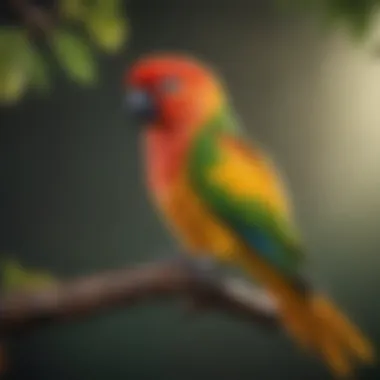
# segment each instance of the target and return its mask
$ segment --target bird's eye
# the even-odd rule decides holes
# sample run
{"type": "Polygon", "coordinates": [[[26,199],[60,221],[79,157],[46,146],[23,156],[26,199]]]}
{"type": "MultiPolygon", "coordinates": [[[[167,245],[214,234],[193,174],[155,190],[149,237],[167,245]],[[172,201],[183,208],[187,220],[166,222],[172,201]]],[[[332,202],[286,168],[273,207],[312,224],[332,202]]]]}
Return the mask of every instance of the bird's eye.
{"type": "Polygon", "coordinates": [[[167,93],[173,94],[177,92],[179,90],[180,86],[180,82],[178,78],[174,77],[166,77],[168,78],[164,78],[160,83],[160,91],[167,93]]]}

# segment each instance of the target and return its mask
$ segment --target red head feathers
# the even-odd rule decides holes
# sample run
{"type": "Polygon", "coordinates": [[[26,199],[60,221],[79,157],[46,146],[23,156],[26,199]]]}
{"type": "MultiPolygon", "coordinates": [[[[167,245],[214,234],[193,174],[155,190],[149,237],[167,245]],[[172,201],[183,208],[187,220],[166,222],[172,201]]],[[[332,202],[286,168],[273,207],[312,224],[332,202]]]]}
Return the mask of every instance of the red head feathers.
{"type": "Polygon", "coordinates": [[[162,55],[158,54],[139,59],[128,71],[125,77],[125,85],[133,89],[130,99],[131,108],[148,124],[163,127],[190,128],[204,123],[221,107],[223,100],[222,87],[213,71],[195,59],[183,55],[169,54],[162,55]]]}

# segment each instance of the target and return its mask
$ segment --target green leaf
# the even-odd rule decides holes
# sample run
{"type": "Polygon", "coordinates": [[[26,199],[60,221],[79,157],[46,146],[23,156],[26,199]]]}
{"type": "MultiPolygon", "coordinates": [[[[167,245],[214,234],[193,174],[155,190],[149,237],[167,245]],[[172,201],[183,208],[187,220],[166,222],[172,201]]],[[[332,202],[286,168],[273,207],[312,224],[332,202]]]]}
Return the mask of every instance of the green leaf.
{"type": "Polygon", "coordinates": [[[349,21],[348,22],[348,26],[352,36],[356,41],[361,42],[368,32],[369,31],[370,19],[369,15],[363,14],[358,14],[356,15],[352,15],[349,21]]]}
{"type": "Polygon", "coordinates": [[[284,5],[302,8],[310,12],[317,13],[321,20],[322,25],[328,30],[342,26],[344,26],[349,29],[352,37],[358,41],[362,41],[363,37],[365,37],[370,28],[373,14],[376,9],[380,4],[380,0],[276,0],[279,6],[284,7],[284,5]]]}
{"type": "Polygon", "coordinates": [[[7,105],[14,105],[25,93],[29,84],[28,55],[29,50],[27,37],[24,31],[19,28],[7,27],[0,30],[0,103],[7,105]]]}
{"type": "Polygon", "coordinates": [[[29,62],[30,82],[30,86],[34,89],[41,93],[46,93],[50,88],[49,72],[49,68],[41,52],[38,51],[37,48],[30,44],[29,51],[29,62]]]}
{"type": "Polygon", "coordinates": [[[59,0],[59,12],[62,17],[71,20],[79,20],[82,18],[83,14],[85,11],[85,5],[83,0],[59,0]]]}
{"type": "Polygon", "coordinates": [[[121,0],[95,0],[88,8],[86,15],[83,19],[85,26],[90,37],[97,46],[105,52],[110,54],[118,52],[124,45],[128,39],[129,29],[129,24],[123,13],[121,0]]]}
{"type": "Polygon", "coordinates": [[[0,102],[4,105],[11,105],[15,104],[19,100],[20,100],[26,91],[28,80],[26,68],[20,63],[15,63],[15,64],[6,68],[1,68],[0,89],[0,102]]]}
{"type": "Polygon", "coordinates": [[[25,290],[32,290],[48,286],[56,283],[56,279],[51,275],[46,272],[26,269],[20,264],[14,260],[8,259],[1,262],[2,280],[2,290],[7,292],[12,291],[25,290]]]}
{"type": "Polygon", "coordinates": [[[373,0],[361,0],[361,2],[352,2],[351,6],[347,10],[347,22],[352,36],[360,43],[363,39],[363,38],[367,36],[370,30],[372,25],[373,17],[378,6],[373,0]]]}
{"type": "Polygon", "coordinates": [[[113,15],[122,14],[123,10],[122,8],[123,6],[123,0],[93,0],[89,2],[89,6],[92,8],[96,8],[101,12],[108,15],[113,15]]]}
{"type": "Polygon", "coordinates": [[[86,28],[90,37],[98,47],[107,53],[113,54],[118,52],[123,47],[127,40],[129,31],[127,20],[125,18],[118,16],[104,15],[94,10],[86,19],[86,28]]]}
{"type": "Polygon", "coordinates": [[[57,58],[60,64],[70,78],[76,82],[83,85],[91,85],[96,84],[98,72],[95,58],[89,45],[81,38],[72,32],[65,30],[57,30],[53,35],[51,41],[51,47],[57,58]]]}

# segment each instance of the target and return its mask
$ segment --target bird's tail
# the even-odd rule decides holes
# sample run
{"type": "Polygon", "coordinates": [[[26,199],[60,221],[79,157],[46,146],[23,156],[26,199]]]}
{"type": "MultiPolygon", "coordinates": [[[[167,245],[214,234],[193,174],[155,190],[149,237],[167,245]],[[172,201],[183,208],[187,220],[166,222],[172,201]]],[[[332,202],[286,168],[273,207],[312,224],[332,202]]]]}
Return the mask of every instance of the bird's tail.
{"type": "Polygon", "coordinates": [[[353,375],[355,364],[372,364],[376,358],[372,345],[352,322],[337,309],[331,301],[321,295],[303,292],[273,270],[269,265],[252,253],[247,253],[239,258],[244,268],[272,293],[278,303],[279,317],[285,328],[301,346],[317,354],[331,369],[338,378],[349,378],[353,375]]]}

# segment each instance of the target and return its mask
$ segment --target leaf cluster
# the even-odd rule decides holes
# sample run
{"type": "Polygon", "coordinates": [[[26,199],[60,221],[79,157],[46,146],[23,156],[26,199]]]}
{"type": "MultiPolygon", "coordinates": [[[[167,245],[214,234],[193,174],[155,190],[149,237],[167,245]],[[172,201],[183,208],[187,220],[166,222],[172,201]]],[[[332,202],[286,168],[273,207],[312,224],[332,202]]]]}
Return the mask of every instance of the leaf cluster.
{"type": "Polygon", "coordinates": [[[365,37],[366,37],[371,28],[374,16],[380,5],[380,0],[277,0],[278,5],[284,8],[298,8],[318,15],[322,24],[331,29],[337,27],[344,26],[350,34],[353,39],[361,41],[365,37]]]}
{"type": "Polygon", "coordinates": [[[44,94],[51,87],[52,67],[49,63],[49,58],[55,60],[69,79],[80,85],[89,86],[96,84],[99,78],[99,70],[97,62],[97,53],[116,54],[122,49],[127,41],[129,33],[129,26],[128,21],[123,11],[123,2],[119,0],[60,0],[58,6],[53,25],[49,30],[44,30],[42,38],[35,39],[30,29],[33,25],[29,23],[11,26],[3,26],[0,30],[0,104],[11,105],[19,101],[30,88],[44,94]]]}

